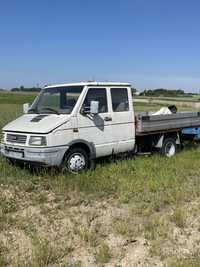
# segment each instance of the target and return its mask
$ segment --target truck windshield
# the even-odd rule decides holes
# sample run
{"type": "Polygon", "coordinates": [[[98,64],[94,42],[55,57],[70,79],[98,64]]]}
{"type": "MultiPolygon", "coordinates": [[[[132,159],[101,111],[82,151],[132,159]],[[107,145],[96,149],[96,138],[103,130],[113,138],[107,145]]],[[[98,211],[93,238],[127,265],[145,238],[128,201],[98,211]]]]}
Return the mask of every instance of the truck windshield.
{"type": "Polygon", "coordinates": [[[41,93],[39,95],[35,100],[29,110],[28,113],[45,113],[66,114],[70,114],[72,111],[83,89],[83,86],[68,86],[64,87],[55,87],[43,89],[41,93]]]}

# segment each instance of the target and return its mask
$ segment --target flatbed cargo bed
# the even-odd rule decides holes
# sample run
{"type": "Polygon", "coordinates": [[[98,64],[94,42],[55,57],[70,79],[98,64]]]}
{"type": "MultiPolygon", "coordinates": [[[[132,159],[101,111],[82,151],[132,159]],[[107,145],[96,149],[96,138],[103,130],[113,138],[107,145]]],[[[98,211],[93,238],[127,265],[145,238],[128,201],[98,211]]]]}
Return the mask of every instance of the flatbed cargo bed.
{"type": "Polygon", "coordinates": [[[200,112],[185,112],[181,113],[161,115],[154,115],[138,114],[136,117],[136,135],[144,135],[162,132],[182,130],[183,128],[196,127],[200,127],[200,112]]]}

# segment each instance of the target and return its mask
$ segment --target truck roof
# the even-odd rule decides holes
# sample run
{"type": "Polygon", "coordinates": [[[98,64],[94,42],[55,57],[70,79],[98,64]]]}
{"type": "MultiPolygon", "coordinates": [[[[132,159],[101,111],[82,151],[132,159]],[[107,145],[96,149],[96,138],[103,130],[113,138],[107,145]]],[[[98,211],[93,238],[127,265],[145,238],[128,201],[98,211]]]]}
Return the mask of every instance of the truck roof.
{"type": "Polygon", "coordinates": [[[70,83],[59,84],[49,85],[45,86],[45,88],[53,88],[57,87],[74,86],[131,86],[131,84],[129,83],[113,82],[100,82],[92,81],[90,82],[86,82],[70,83]]]}

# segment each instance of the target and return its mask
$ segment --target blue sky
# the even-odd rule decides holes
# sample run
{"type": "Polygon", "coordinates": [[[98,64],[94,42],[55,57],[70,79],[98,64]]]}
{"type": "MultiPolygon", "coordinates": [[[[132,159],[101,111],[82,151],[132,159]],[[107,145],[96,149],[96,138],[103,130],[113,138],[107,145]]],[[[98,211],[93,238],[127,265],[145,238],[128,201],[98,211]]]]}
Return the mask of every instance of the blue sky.
{"type": "Polygon", "coordinates": [[[132,82],[135,87],[140,89],[161,87],[168,88],[183,88],[187,90],[198,92],[200,87],[200,1],[196,0],[102,0],[36,0],[32,1],[22,0],[13,1],[9,0],[0,0],[0,87],[7,88],[23,85],[30,86],[38,84],[42,86],[49,83],[68,82],[93,79],[98,80],[127,81],[132,82]]]}

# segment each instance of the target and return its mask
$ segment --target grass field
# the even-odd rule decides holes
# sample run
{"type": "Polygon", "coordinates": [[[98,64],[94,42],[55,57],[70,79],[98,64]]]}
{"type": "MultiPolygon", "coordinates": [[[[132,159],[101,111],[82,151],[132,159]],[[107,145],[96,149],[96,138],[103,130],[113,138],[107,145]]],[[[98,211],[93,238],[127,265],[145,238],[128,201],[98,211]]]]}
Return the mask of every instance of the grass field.
{"type": "MultiPolygon", "coordinates": [[[[105,160],[98,163],[96,170],[77,175],[61,175],[52,170],[43,170],[33,174],[29,169],[10,165],[4,158],[0,158],[0,266],[29,266],[33,267],[54,266],[80,267],[111,266],[115,267],[138,266],[195,267],[200,266],[200,148],[196,145],[192,145],[168,160],[157,155],[105,160]]],[[[32,102],[33,96],[27,95],[14,95],[2,98],[0,94],[0,129],[9,121],[17,117],[22,111],[21,103],[32,102]]],[[[161,106],[153,104],[149,106],[137,102],[135,111],[157,110],[161,106]]]]}

